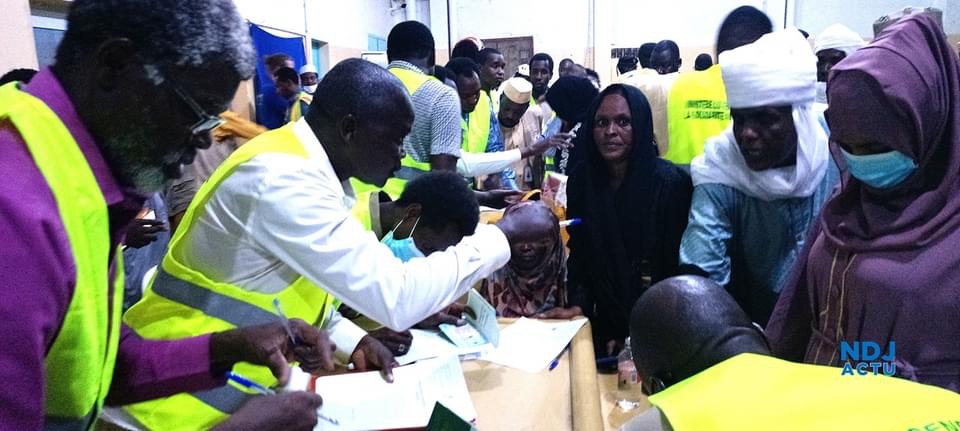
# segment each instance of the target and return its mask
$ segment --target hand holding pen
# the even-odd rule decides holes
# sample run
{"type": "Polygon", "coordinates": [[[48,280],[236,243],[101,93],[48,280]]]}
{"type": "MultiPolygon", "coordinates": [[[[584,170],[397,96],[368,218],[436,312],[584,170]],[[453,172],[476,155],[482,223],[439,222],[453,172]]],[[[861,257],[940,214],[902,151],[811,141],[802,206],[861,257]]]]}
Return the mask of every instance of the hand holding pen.
{"type": "Polygon", "coordinates": [[[290,373],[289,362],[298,362],[303,370],[310,373],[315,373],[323,370],[330,371],[334,370],[333,353],[336,346],[325,333],[299,319],[294,319],[285,322],[279,321],[212,334],[210,340],[211,370],[215,373],[226,373],[236,362],[245,362],[269,367],[281,385],[286,384],[290,373]]]}
{"type": "MultiPolygon", "coordinates": [[[[227,379],[243,387],[262,395],[274,395],[278,394],[274,390],[259,384],[250,379],[240,375],[230,370],[227,374],[227,379]]],[[[338,426],[339,422],[337,420],[317,412],[317,418],[338,426]]],[[[319,404],[315,407],[320,408],[319,404]]]]}
{"type": "MultiPolygon", "coordinates": [[[[237,430],[265,430],[308,431],[313,430],[321,418],[319,413],[323,400],[318,394],[311,392],[296,391],[279,393],[275,395],[254,397],[241,406],[238,410],[212,429],[216,431],[237,430]]],[[[323,420],[330,419],[323,415],[323,420]]]]}

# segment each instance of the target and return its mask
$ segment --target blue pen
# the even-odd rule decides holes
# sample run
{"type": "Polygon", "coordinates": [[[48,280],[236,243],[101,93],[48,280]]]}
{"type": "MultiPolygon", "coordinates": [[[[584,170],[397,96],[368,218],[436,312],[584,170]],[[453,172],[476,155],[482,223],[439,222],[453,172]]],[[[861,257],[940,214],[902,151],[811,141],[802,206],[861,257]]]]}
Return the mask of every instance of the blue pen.
{"type": "Polygon", "coordinates": [[[559,357],[556,357],[551,363],[549,367],[548,371],[551,371],[555,369],[559,364],[559,357]]]}
{"type": "Polygon", "coordinates": [[[274,395],[277,393],[271,389],[261,385],[255,382],[232,371],[228,371],[226,376],[230,380],[244,387],[252,390],[260,394],[265,395],[274,395]]]}
{"type": "Polygon", "coordinates": [[[612,365],[617,364],[618,360],[618,356],[613,356],[609,357],[599,358],[596,361],[596,365],[599,367],[608,366],[612,365]]]}
{"type": "MultiPolygon", "coordinates": [[[[244,387],[252,390],[262,395],[275,395],[276,393],[274,390],[261,385],[251,380],[232,371],[228,371],[226,375],[228,379],[244,387]]],[[[339,425],[339,421],[337,420],[323,415],[318,412],[317,417],[335,425],[339,425]]]]}
{"type": "Polygon", "coordinates": [[[579,218],[572,218],[574,219],[565,220],[560,222],[559,225],[561,228],[573,226],[577,225],[582,223],[582,220],[579,218]]]}
{"type": "Polygon", "coordinates": [[[283,312],[280,303],[279,298],[273,298],[273,304],[274,308],[278,315],[281,323],[289,336],[290,340],[293,345],[297,345],[296,339],[294,335],[288,319],[283,312]]]}
{"type": "Polygon", "coordinates": [[[568,347],[565,347],[555,359],[551,362],[549,366],[548,371],[552,371],[553,370],[559,365],[560,361],[560,359],[564,354],[567,350],[568,347]]]}

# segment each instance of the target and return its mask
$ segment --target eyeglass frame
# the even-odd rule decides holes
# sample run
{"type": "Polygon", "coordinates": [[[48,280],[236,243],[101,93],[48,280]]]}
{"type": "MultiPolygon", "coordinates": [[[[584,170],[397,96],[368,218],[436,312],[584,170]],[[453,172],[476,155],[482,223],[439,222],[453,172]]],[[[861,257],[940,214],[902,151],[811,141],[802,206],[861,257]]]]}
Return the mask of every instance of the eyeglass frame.
{"type": "Polygon", "coordinates": [[[224,124],[225,120],[217,116],[210,115],[190,96],[177,84],[167,79],[174,91],[178,96],[194,113],[198,117],[198,121],[190,127],[193,136],[198,136],[211,131],[224,124]]]}

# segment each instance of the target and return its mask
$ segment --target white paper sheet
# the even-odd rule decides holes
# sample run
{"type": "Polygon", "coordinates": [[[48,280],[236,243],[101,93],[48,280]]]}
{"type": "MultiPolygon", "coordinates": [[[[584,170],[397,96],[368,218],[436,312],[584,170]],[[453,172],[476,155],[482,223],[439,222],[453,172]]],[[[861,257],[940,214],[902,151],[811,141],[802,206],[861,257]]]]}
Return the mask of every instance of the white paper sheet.
{"type": "Polygon", "coordinates": [[[459,356],[461,360],[477,359],[487,352],[492,351],[499,341],[500,333],[495,310],[476,290],[470,290],[467,305],[475,311],[476,318],[466,316],[467,324],[459,327],[445,324],[440,326],[441,332],[434,331],[411,329],[412,343],[405,355],[396,357],[399,364],[404,365],[423,359],[453,355],[459,356]]]}
{"type": "Polygon", "coordinates": [[[317,378],[315,391],[323,397],[323,405],[318,412],[339,422],[336,426],[321,419],[314,431],[335,431],[408,428],[424,427],[428,422],[435,403],[440,402],[466,421],[474,421],[477,415],[469,394],[458,359],[454,356],[424,360],[414,364],[394,369],[394,383],[386,383],[378,372],[353,373],[317,378]]]}
{"type": "Polygon", "coordinates": [[[520,319],[502,330],[500,334],[500,345],[490,353],[484,355],[479,359],[519,369],[531,373],[537,373],[547,368],[553,360],[562,352],[586,321],[582,319],[566,322],[548,322],[524,318],[520,319]]]}

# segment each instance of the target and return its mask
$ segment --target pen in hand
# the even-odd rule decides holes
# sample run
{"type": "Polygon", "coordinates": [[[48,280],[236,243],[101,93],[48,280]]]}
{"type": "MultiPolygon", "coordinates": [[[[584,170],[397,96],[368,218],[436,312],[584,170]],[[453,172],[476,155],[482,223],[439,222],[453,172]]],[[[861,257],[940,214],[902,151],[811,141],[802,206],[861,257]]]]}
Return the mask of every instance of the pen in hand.
{"type": "Polygon", "coordinates": [[[295,337],[291,327],[288,319],[283,312],[280,303],[279,298],[273,298],[273,305],[276,312],[277,313],[281,323],[286,331],[290,339],[291,343],[295,346],[297,345],[296,337],[295,337]]]}
{"type": "MultiPolygon", "coordinates": [[[[228,380],[235,382],[241,386],[254,391],[262,395],[275,395],[276,393],[273,389],[266,387],[232,371],[228,371],[226,376],[228,380]]],[[[321,414],[320,414],[318,410],[317,414],[318,418],[335,425],[339,425],[339,421],[321,414]]]]}
{"type": "Polygon", "coordinates": [[[250,389],[262,395],[275,395],[276,393],[274,390],[259,384],[251,380],[232,371],[228,371],[226,375],[227,379],[236,383],[245,388],[250,389]]]}

